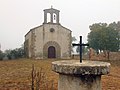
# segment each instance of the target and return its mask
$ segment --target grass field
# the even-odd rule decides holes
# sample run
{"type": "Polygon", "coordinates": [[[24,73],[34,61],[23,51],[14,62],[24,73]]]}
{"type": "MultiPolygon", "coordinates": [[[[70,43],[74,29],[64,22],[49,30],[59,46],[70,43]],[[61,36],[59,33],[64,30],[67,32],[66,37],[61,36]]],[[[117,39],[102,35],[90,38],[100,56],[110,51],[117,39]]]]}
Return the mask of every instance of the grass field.
{"type": "MultiPolygon", "coordinates": [[[[48,85],[51,85],[51,81],[54,81],[54,86],[53,84],[54,90],[57,90],[57,84],[58,78],[58,74],[52,71],[51,68],[51,62],[56,61],[54,60],[36,60],[24,59],[20,59],[18,60],[12,60],[4,61],[0,61],[0,90],[31,90],[31,76],[32,66],[34,63],[35,70],[38,71],[42,68],[45,73],[45,75],[47,79],[48,85]]],[[[120,61],[106,61],[111,63],[111,71],[109,75],[102,76],[102,90],[120,90],[120,61]]]]}

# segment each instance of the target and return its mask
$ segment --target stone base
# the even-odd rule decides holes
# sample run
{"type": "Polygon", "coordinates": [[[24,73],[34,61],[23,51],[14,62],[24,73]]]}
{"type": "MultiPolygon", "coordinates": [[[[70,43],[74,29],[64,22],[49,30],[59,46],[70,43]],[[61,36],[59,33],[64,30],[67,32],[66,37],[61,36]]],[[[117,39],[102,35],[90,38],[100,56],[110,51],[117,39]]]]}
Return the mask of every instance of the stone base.
{"type": "Polygon", "coordinates": [[[86,75],[82,76],[72,75],[67,75],[59,74],[58,89],[59,90],[67,90],[65,89],[70,90],[101,90],[101,75],[98,76],[94,75],[86,75]]]}
{"type": "Polygon", "coordinates": [[[52,70],[58,73],[59,73],[59,77],[58,90],[101,90],[101,75],[105,75],[109,73],[110,69],[110,63],[105,62],[93,61],[84,61],[81,63],[77,60],[71,60],[69,61],[58,61],[52,62],[52,70]]]}

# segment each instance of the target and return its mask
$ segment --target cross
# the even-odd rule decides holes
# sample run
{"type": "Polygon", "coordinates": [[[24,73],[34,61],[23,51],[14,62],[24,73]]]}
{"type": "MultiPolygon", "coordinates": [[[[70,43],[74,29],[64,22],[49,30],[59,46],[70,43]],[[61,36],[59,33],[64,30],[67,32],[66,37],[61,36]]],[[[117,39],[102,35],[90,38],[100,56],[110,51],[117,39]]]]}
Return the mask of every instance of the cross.
{"type": "Polygon", "coordinates": [[[89,46],[89,44],[82,44],[82,36],[80,36],[80,44],[76,44],[74,43],[71,45],[76,46],[80,46],[80,52],[79,50],[80,58],[80,63],[82,63],[82,46],[89,46]]]}

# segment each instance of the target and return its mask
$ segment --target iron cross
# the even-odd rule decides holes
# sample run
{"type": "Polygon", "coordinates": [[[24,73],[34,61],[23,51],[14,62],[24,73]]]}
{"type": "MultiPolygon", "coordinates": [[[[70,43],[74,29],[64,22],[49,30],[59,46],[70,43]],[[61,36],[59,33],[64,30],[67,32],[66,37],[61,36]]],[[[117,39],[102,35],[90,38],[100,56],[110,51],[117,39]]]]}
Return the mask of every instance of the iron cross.
{"type": "Polygon", "coordinates": [[[80,36],[80,44],[76,44],[74,43],[71,45],[76,46],[80,46],[80,52],[79,50],[80,58],[80,63],[82,63],[82,46],[89,46],[89,44],[82,44],[82,36],[80,36]]]}

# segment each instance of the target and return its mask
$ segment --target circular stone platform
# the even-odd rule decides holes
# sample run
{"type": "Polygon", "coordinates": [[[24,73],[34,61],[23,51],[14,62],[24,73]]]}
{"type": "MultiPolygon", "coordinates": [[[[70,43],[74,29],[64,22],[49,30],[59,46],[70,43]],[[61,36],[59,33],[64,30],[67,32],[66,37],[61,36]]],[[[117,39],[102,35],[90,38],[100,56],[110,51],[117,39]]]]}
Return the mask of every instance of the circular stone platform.
{"type": "Polygon", "coordinates": [[[52,70],[58,73],[67,74],[71,74],[86,75],[103,75],[108,74],[110,70],[109,71],[110,67],[109,69],[110,66],[110,63],[98,61],[90,61],[84,60],[81,64],[79,60],[68,60],[70,61],[65,60],[63,61],[58,61],[52,62],[52,70]]]}
{"type": "Polygon", "coordinates": [[[58,73],[59,73],[58,88],[58,90],[102,90],[101,85],[101,75],[104,75],[109,73],[110,63],[97,61],[90,61],[84,60],[81,64],[79,60],[66,60],[64,61],[58,61],[52,62],[52,70],[58,73]]]}

